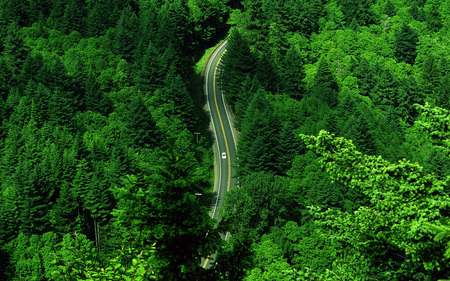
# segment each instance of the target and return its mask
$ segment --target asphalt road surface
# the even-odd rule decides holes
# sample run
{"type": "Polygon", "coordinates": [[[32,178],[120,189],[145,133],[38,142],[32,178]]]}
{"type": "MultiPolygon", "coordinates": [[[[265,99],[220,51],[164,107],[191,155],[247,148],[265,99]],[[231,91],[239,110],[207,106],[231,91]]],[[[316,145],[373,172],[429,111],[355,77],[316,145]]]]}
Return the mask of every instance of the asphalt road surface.
{"type": "MultiPolygon", "coordinates": [[[[226,51],[226,41],[224,41],[213,53],[207,63],[205,75],[205,88],[208,104],[210,111],[218,153],[214,156],[218,159],[219,167],[219,178],[216,196],[214,197],[212,217],[220,221],[219,212],[223,205],[226,193],[236,185],[235,173],[236,145],[230,121],[230,113],[227,111],[224,96],[220,89],[218,79],[218,75],[220,71],[219,66],[221,58],[226,51]]],[[[202,266],[206,269],[213,260],[215,255],[211,255],[208,259],[202,261],[202,266]]]]}

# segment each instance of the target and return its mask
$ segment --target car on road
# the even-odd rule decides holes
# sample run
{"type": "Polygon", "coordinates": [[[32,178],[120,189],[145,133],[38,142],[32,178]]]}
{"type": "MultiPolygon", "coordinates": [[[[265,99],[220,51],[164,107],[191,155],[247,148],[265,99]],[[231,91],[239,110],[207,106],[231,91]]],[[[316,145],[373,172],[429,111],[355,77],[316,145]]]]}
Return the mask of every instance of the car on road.
{"type": "Polygon", "coordinates": [[[222,159],[226,159],[226,152],[223,152],[222,155],[222,159]]]}

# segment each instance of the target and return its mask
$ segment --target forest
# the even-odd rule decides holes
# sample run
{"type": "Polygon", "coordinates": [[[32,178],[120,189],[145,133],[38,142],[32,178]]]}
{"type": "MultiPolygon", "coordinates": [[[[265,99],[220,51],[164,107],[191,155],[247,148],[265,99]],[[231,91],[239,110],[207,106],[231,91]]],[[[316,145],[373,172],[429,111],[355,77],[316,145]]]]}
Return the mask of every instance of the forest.
{"type": "Polygon", "coordinates": [[[0,0],[0,280],[406,280],[450,280],[450,1],[441,0],[0,0]],[[213,140],[208,117],[202,110],[204,100],[198,63],[204,61],[205,53],[227,37],[229,42],[220,66],[220,84],[235,119],[235,127],[240,133],[238,144],[238,185],[228,193],[218,229],[208,214],[214,180],[213,140]],[[216,251],[214,265],[207,269],[201,268],[199,260],[216,251]],[[219,239],[219,233],[230,233],[226,241],[219,239]]]}

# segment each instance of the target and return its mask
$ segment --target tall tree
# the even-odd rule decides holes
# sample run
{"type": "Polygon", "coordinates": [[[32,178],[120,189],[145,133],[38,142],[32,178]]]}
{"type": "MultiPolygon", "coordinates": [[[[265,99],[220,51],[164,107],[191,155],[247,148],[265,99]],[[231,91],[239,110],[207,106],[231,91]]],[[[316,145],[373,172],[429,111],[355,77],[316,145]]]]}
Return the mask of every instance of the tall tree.
{"type": "Polygon", "coordinates": [[[220,81],[222,86],[226,93],[227,101],[234,107],[236,102],[238,99],[237,95],[242,84],[248,74],[253,74],[256,62],[248,44],[242,37],[240,33],[237,29],[234,29],[231,34],[227,44],[227,51],[222,58],[221,63],[220,81]]]}
{"type": "Polygon", "coordinates": [[[312,94],[322,101],[329,105],[331,107],[335,107],[338,103],[338,97],[337,99],[339,89],[338,85],[333,74],[331,73],[327,59],[323,55],[319,60],[317,64],[317,72],[313,88],[311,90],[312,94]]]}
{"type": "Polygon", "coordinates": [[[161,138],[157,129],[156,124],[150,112],[146,106],[143,100],[140,96],[134,96],[130,102],[128,107],[128,111],[125,119],[127,124],[125,128],[125,134],[126,138],[129,138],[134,147],[143,148],[154,148],[158,143],[161,138]]]}
{"type": "Polygon", "coordinates": [[[414,65],[416,56],[417,56],[416,48],[418,41],[418,36],[416,32],[408,25],[404,23],[399,31],[395,34],[396,40],[395,50],[394,54],[398,62],[405,62],[414,65]]]}
{"type": "Polygon", "coordinates": [[[286,55],[283,62],[282,75],[281,73],[283,89],[284,93],[300,101],[305,92],[305,86],[303,80],[305,76],[302,59],[299,54],[295,48],[295,46],[291,46],[286,55]]]}

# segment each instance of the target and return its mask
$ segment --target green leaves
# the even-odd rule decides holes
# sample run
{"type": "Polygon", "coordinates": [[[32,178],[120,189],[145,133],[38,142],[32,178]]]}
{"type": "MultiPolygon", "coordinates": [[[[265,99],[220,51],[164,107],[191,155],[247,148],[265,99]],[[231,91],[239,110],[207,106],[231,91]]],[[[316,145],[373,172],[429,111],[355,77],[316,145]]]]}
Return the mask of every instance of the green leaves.
{"type": "Polygon", "coordinates": [[[441,262],[439,257],[444,252],[436,250],[441,246],[432,241],[432,234],[425,225],[427,221],[440,221],[446,210],[450,207],[448,194],[444,192],[445,182],[439,180],[432,175],[424,173],[421,165],[404,160],[392,164],[380,157],[364,155],[357,150],[351,141],[321,131],[317,137],[301,135],[306,143],[308,148],[313,149],[322,156],[321,164],[326,170],[332,179],[340,181],[352,187],[361,189],[364,194],[370,198],[370,205],[366,207],[361,207],[354,214],[344,213],[340,211],[313,212],[329,235],[335,232],[342,233],[340,241],[349,244],[366,259],[366,264],[372,267],[376,260],[383,260],[379,267],[393,276],[407,276],[411,273],[403,272],[402,268],[407,268],[413,270],[424,270],[432,276],[442,276],[448,265],[441,262]],[[392,254],[402,252],[411,259],[398,260],[392,259],[392,254]],[[421,260],[423,265],[413,262],[415,260],[421,260]],[[429,255],[429,250],[435,254],[429,255]]]}

